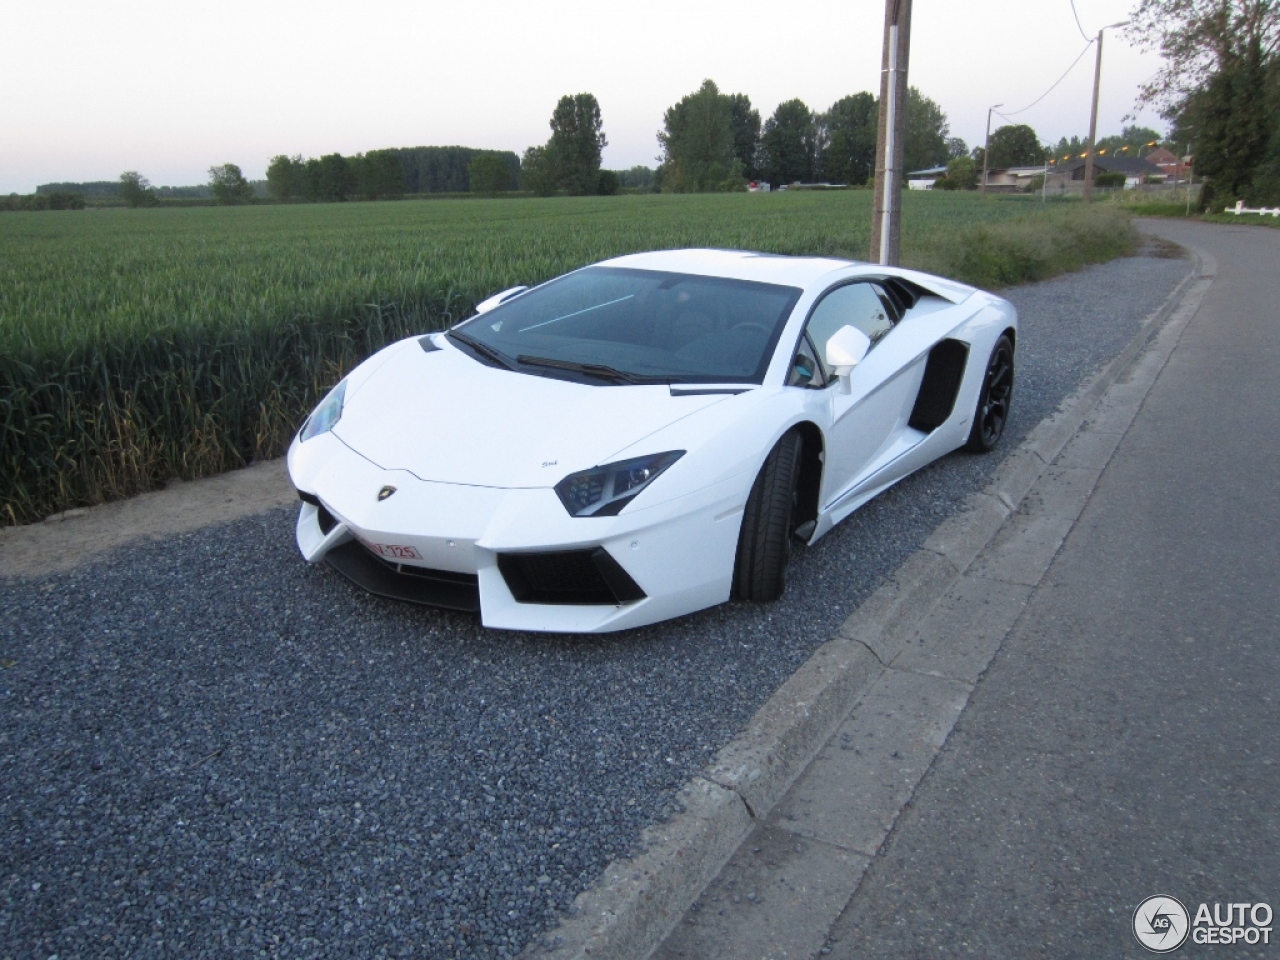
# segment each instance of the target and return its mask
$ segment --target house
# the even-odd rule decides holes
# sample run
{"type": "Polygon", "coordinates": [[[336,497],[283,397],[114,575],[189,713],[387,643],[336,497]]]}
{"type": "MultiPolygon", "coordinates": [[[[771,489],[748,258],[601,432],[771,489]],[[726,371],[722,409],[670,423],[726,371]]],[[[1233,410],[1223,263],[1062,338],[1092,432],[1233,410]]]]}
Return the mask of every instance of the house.
{"type": "Polygon", "coordinates": [[[1020,166],[1004,168],[992,168],[987,171],[987,191],[1001,193],[1021,192],[1029,189],[1032,183],[1045,174],[1046,168],[1044,163],[1032,166],[1020,166]]]}
{"type": "MultiPolygon", "coordinates": [[[[1148,177],[1163,177],[1162,169],[1144,159],[1101,155],[1094,158],[1093,169],[1095,178],[1100,173],[1124,173],[1126,188],[1135,186],[1145,182],[1148,177]]],[[[1071,181],[1084,181],[1085,175],[1086,159],[1078,158],[1063,168],[1071,181]]]]}
{"type": "Polygon", "coordinates": [[[1187,178],[1192,168],[1193,159],[1190,155],[1183,157],[1179,157],[1165,147],[1159,147],[1145,156],[1147,162],[1159,167],[1163,175],[1173,182],[1187,178]]]}
{"type": "Polygon", "coordinates": [[[946,176],[948,167],[945,165],[907,172],[906,177],[908,188],[914,190],[931,190],[937,180],[946,176]]]}

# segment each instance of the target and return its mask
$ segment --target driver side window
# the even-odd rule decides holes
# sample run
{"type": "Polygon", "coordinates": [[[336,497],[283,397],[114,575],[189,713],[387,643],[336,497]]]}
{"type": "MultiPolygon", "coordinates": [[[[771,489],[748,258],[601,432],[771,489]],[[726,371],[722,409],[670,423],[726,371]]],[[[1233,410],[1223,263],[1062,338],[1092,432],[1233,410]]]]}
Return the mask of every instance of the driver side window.
{"type": "Polygon", "coordinates": [[[867,335],[873,348],[893,327],[890,311],[878,286],[869,282],[854,282],[837,288],[827,293],[814,309],[808,320],[793,362],[788,384],[813,387],[823,387],[833,379],[833,372],[828,368],[825,358],[827,341],[843,326],[852,325],[867,335]],[[814,366],[815,375],[807,378],[801,376],[801,367],[814,366]]]}

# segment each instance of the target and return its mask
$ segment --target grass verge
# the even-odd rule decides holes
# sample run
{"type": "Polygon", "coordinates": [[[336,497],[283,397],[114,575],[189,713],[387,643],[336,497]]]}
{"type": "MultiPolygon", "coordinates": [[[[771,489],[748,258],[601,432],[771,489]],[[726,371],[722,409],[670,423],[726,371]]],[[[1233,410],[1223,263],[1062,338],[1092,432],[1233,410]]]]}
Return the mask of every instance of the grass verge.
{"type": "MultiPolygon", "coordinates": [[[[174,478],[193,479],[282,454],[298,424],[325,389],[368,354],[399,337],[453,323],[491,292],[520,283],[535,283],[595,260],[644,249],[711,246],[864,259],[868,248],[871,192],[842,192],[505,200],[17,213],[0,218],[0,524],[26,523],[62,510],[151,490],[174,478]]],[[[1040,203],[1033,198],[908,193],[904,196],[903,263],[991,289],[1030,281],[1129,253],[1137,243],[1125,212],[1103,204],[1040,203]]]]}

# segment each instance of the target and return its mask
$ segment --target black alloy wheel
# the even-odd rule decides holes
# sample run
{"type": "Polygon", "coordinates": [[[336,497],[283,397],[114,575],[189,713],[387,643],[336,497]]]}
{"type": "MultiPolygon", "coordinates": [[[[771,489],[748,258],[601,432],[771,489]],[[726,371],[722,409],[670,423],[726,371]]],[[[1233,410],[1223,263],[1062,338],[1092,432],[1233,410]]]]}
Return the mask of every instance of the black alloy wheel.
{"type": "Polygon", "coordinates": [[[1014,354],[1013,345],[1007,335],[1001,335],[993,350],[985,374],[983,384],[966,448],[974,452],[983,453],[989,452],[997,445],[1004,431],[1010,412],[1014,380],[1014,354]]]}

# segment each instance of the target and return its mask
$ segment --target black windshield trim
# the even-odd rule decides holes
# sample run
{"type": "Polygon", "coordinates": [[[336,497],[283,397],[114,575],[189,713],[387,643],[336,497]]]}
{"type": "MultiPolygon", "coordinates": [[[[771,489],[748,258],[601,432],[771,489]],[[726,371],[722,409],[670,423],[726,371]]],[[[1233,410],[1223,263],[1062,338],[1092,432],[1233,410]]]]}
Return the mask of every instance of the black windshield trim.
{"type": "Polygon", "coordinates": [[[522,354],[517,356],[517,363],[524,365],[583,374],[605,380],[633,385],[668,384],[679,381],[671,377],[642,375],[620,370],[608,365],[540,357],[522,354]]]}
{"type": "Polygon", "coordinates": [[[450,330],[446,334],[453,342],[462,344],[472,354],[487,365],[513,371],[517,368],[506,356],[494,348],[465,334],[455,330],[450,330]]]}

